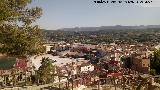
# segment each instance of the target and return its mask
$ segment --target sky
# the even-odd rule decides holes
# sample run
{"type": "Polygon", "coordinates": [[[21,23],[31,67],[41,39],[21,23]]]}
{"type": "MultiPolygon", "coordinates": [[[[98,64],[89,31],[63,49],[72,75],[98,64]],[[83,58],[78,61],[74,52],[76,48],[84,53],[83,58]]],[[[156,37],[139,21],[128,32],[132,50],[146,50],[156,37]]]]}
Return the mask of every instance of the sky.
{"type": "MultiPolygon", "coordinates": [[[[146,3],[148,4],[140,3],[133,4],[125,3],[120,4],[116,3],[117,4],[109,3],[95,3],[93,2],[97,0],[33,0],[32,4],[33,8],[34,6],[38,6],[42,8],[43,10],[43,14],[39,20],[37,20],[36,24],[38,24],[41,28],[50,30],[54,30],[62,28],[66,28],[83,27],[94,27],[105,26],[124,25],[126,26],[129,25],[133,26],[138,25],[160,25],[160,1],[154,0],[152,0],[152,3],[146,3]]],[[[116,1],[124,1],[122,0],[113,0],[116,1]]],[[[132,0],[135,1],[143,1],[141,0],[132,0]]],[[[108,1],[113,1],[111,0],[105,0],[108,1]]],[[[129,1],[131,0],[127,0],[129,1]]]]}

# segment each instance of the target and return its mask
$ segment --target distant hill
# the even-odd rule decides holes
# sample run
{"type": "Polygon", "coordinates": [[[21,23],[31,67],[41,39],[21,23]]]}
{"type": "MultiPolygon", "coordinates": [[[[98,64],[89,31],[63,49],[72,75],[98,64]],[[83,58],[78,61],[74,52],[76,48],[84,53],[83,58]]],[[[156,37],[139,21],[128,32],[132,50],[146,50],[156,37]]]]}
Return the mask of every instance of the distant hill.
{"type": "Polygon", "coordinates": [[[59,29],[57,30],[64,31],[92,31],[105,30],[131,30],[144,29],[152,29],[150,28],[158,29],[159,28],[160,30],[160,25],[151,25],[143,26],[145,25],[135,26],[125,26],[118,25],[114,26],[108,26],[94,27],[81,27],[69,28],[65,28],[59,29]]]}

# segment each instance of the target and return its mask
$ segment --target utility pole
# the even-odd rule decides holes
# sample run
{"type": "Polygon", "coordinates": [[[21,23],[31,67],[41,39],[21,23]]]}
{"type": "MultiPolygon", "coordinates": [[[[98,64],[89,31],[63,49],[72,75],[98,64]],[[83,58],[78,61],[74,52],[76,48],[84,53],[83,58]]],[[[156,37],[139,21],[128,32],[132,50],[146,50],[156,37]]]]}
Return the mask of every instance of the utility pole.
{"type": "Polygon", "coordinates": [[[25,85],[27,85],[27,81],[26,70],[25,71],[25,85]]]}
{"type": "Polygon", "coordinates": [[[100,80],[98,80],[98,90],[100,90],[100,80]]]}
{"type": "Polygon", "coordinates": [[[116,85],[116,81],[115,80],[116,80],[114,76],[113,78],[114,78],[114,82],[115,90],[117,90],[116,85]]]}
{"type": "Polygon", "coordinates": [[[59,90],[60,88],[60,77],[58,75],[59,81],[59,90]]]}
{"type": "Polygon", "coordinates": [[[73,90],[73,77],[72,79],[72,90],[73,90]]]}

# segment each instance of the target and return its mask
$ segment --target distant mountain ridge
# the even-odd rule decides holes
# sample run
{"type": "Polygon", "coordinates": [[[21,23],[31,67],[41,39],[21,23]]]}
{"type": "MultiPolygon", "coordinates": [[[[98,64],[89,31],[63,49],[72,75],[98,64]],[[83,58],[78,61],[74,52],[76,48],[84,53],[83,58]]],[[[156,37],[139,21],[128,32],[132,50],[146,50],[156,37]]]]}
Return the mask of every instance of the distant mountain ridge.
{"type": "Polygon", "coordinates": [[[108,26],[94,27],[83,27],[69,28],[64,28],[59,30],[66,31],[92,31],[105,30],[121,30],[124,29],[122,30],[131,29],[142,29],[155,28],[160,28],[160,25],[150,25],[144,26],[145,25],[136,26],[125,26],[118,25],[114,26],[108,26]]]}
{"type": "Polygon", "coordinates": [[[82,27],[68,28],[57,29],[57,30],[64,31],[92,31],[105,30],[128,30],[133,29],[131,30],[140,29],[149,29],[153,28],[156,29],[160,29],[160,25],[148,25],[144,26],[146,25],[134,26],[125,26],[118,25],[114,26],[107,26],[93,27],[82,27]]]}

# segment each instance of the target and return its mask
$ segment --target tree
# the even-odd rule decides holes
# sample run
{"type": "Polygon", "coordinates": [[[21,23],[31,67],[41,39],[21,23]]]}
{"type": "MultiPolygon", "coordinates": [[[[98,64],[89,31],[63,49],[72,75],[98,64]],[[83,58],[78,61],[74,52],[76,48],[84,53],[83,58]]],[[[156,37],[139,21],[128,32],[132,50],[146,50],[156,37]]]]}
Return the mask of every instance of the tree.
{"type": "MultiPolygon", "coordinates": [[[[143,87],[147,88],[148,82],[148,78],[149,77],[145,78],[140,77],[141,81],[136,89],[137,90],[141,90],[142,88],[143,87]]],[[[146,89],[145,88],[145,90],[146,90],[146,89]]]]}
{"type": "Polygon", "coordinates": [[[132,61],[131,57],[123,57],[125,56],[121,57],[121,61],[123,62],[123,67],[126,68],[131,68],[132,66],[132,61]]]}
{"type": "Polygon", "coordinates": [[[150,72],[151,75],[156,75],[156,70],[155,69],[151,69],[150,72]]]}
{"type": "Polygon", "coordinates": [[[160,50],[155,50],[154,53],[153,58],[151,58],[151,69],[154,69],[156,72],[156,74],[160,74],[160,50]]]}
{"type": "Polygon", "coordinates": [[[38,25],[33,25],[32,23],[36,21],[36,19],[40,18],[40,17],[42,13],[42,9],[38,7],[31,7],[27,6],[33,1],[31,0],[1,0],[0,3],[0,53],[2,53],[11,56],[22,56],[33,55],[43,53],[45,49],[44,48],[42,44],[42,32],[39,28],[38,25]]]}
{"type": "Polygon", "coordinates": [[[41,66],[39,68],[37,74],[40,81],[40,82],[44,83],[48,83],[53,82],[54,78],[53,76],[55,72],[55,66],[52,65],[51,59],[47,58],[42,58],[41,66]]]}

